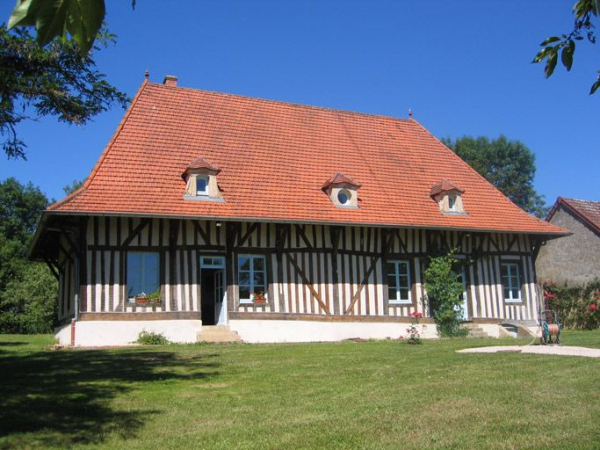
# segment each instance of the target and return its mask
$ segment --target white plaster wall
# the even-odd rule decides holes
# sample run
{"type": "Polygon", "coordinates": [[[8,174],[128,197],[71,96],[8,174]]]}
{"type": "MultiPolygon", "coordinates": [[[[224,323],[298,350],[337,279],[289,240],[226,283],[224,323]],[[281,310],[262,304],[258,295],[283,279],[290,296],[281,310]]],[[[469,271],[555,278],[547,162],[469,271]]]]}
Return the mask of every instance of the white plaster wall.
{"type": "MultiPolygon", "coordinates": [[[[229,320],[230,330],[237,332],[244,342],[255,343],[309,342],[337,341],[354,338],[371,339],[396,339],[401,336],[406,337],[409,323],[330,322],[284,320],[229,320]]],[[[420,334],[424,338],[438,338],[435,324],[427,324],[420,334]]],[[[425,325],[419,325],[420,329],[425,325]]]]}
{"type": "MultiPolygon", "coordinates": [[[[82,321],[76,322],[75,341],[75,346],[114,346],[130,344],[136,340],[140,332],[144,330],[149,332],[162,333],[169,341],[177,343],[195,343],[197,339],[197,333],[201,331],[202,326],[200,320],[159,320],[155,321],[82,321]]],[[[70,345],[70,325],[55,330],[55,336],[62,345],[70,345]]]]}

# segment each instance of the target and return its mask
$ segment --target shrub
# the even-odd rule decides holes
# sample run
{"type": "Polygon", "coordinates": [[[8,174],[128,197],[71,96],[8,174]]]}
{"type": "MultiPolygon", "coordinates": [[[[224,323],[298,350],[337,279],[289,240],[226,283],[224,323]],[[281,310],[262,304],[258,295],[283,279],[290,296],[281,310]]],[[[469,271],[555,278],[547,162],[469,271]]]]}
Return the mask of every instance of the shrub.
{"type": "Polygon", "coordinates": [[[170,343],[166,337],[161,333],[149,332],[145,330],[139,333],[138,337],[136,342],[143,345],[166,345],[170,343]]]}
{"type": "Polygon", "coordinates": [[[544,301],[547,309],[556,311],[564,328],[577,329],[596,329],[600,328],[600,278],[594,281],[585,285],[558,285],[551,283],[543,283],[544,297],[544,301]]]}
{"type": "Polygon", "coordinates": [[[430,310],[432,311],[440,336],[445,337],[463,337],[468,334],[468,330],[461,326],[462,320],[462,302],[461,295],[464,289],[463,283],[459,281],[459,277],[457,273],[453,271],[453,267],[456,261],[453,257],[453,250],[446,255],[439,256],[430,258],[429,264],[427,268],[424,272],[425,278],[425,287],[430,310]]]}

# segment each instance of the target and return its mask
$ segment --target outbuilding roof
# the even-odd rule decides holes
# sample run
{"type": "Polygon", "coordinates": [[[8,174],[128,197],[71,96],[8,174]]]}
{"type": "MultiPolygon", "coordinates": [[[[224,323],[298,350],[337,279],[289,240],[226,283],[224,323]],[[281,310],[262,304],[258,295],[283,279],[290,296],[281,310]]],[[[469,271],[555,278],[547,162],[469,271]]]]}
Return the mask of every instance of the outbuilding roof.
{"type": "Polygon", "coordinates": [[[110,214],[268,221],[414,227],[550,234],[567,234],[566,230],[538,219],[520,209],[416,121],[267,100],[152,83],[146,80],[141,86],[123,119],[82,188],[49,208],[48,214],[110,214]],[[217,179],[225,201],[221,203],[188,201],[182,197],[185,186],[180,174],[198,157],[221,169],[217,179]],[[337,209],[322,190],[323,182],[338,172],[360,179],[359,207],[355,209],[337,209]],[[462,197],[468,216],[443,215],[429,190],[441,180],[451,180],[464,191],[462,197]]]}
{"type": "Polygon", "coordinates": [[[598,202],[559,197],[548,215],[547,220],[550,221],[556,212],[559,206],[562,205],[573,214],[583,220],[587,225],[598,233],[600,233],[600,202],[598,202]]]}

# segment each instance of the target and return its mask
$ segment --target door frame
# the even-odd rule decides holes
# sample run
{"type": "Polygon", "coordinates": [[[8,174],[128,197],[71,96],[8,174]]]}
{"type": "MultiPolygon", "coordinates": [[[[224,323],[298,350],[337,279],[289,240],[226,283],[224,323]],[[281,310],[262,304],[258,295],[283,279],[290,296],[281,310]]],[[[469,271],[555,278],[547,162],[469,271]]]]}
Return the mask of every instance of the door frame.
{"type": "MultiPolygon", "coordinates": [[[[202,281],[202,269],[215,271],[213,272],[221,271],[222,275],[222,285],[223,295],[221,303],[221,309],[217,312],[217,300],[215,297],[215,325],[227,325],[228,321],[228,310],[227,287],[227,282],[225,266],[225,256],[218,254],[199,254],[199,280],[202,281]]],[[[200,285],[200,292],[202,292],[202,285],[200,285]]]]}

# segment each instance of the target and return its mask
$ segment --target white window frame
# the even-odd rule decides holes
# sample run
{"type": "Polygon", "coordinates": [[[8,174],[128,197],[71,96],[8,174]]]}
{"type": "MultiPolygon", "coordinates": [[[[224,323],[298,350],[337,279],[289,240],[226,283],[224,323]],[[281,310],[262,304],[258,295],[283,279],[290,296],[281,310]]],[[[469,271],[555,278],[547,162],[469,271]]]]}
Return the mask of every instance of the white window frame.
{"type": "Polygon", "coordinates": [[[506,303],[518,303],[522,302],[521,281],[520,271],[520,267],[518,263],[514,262],[501,262],[501,278],[502,282],[503,292],[504,299],[506,303]],[[512,297],[513,291],[515,288],[519,294],[517,298],[512,297]],[[505,280],[504,273],[504,269],[506,268],[507,276],[505,280]],[[517,284],[513,286],[513,279],[516,279],[517,284]],[[511,268],[514,268],[515,272],[513,275],[511,272],[511,268]],[[506,291],[507,287],[509,295],[507,298],[506,291]],[[508,286],[504,283],[508,280],[508,286]]]}
{"type": "Polygon", "coordinates": [[[388,277],[386,280],[389,280],[389,276],[395,277],[395,286],[388,286],[388,292],[389,294],[390,287],[396,290],[396,298],[388,298],[389,304],[400,304],[405,305],[412,304],[412,285],[410,264],[410,260],[389,260],[386,265],[386,271],[388,271],[388,264],[394,264],[394,273],[387,273],[388,277]],[[408,297],[404,299],[400,297],[402,287],[400,283],[402,278],[406,278],[407,284],[408,297]],[[406,275],[400,275],[399,265],[406,265],[406,275]]]}
{"type": "MultiPolygon", "coordinates": [[[[237,261],[238,265],[237,269],[238,291],[239,294],[240,263],[240,258],[249,258],[251,262],[249,274],[250,274],[250,280],[251,292],[254,292],[257,286],[254,285],[254,259],[262,259],[263,261],[264,287],[263,285],[263,296],[267,298],[268,281],[267,276],[267,259],[265,255],[247,254],[239,254],[237,261]]],[[[253,304],[252,298],[241,298],[240,296],[239,301],[240,304],[253,304]]]]}
{"type": "Polygon", "coordinates": [[[208,196],[209,194],[209,176],[207,175],[196,175],[196,196],[208,196]],[[206,182],[205,186],[205,190],[203,191],[198,190],[198,180],[201,180],[200,179],[205,181],[206,182]]]}

